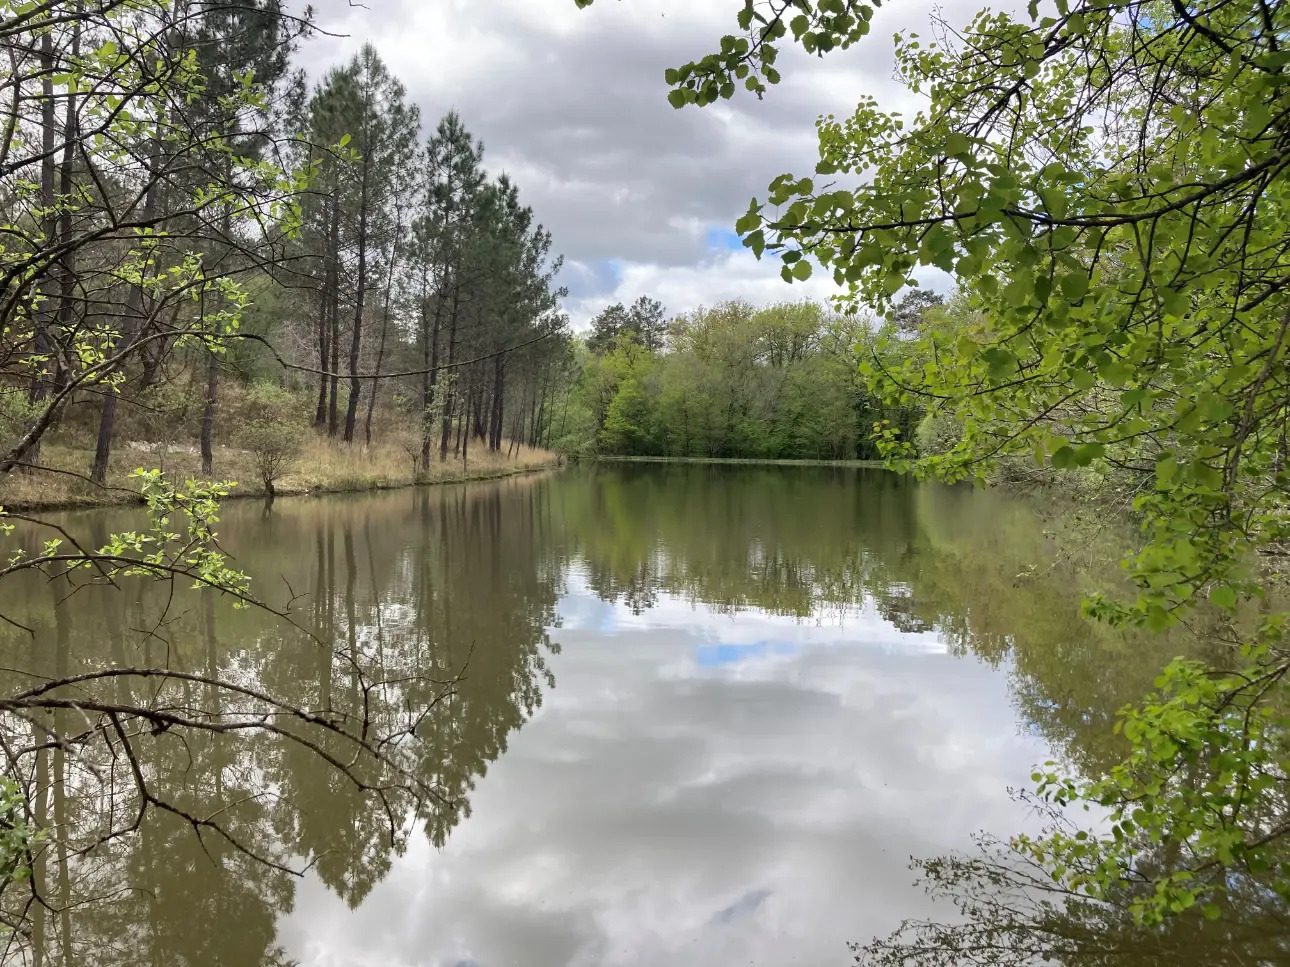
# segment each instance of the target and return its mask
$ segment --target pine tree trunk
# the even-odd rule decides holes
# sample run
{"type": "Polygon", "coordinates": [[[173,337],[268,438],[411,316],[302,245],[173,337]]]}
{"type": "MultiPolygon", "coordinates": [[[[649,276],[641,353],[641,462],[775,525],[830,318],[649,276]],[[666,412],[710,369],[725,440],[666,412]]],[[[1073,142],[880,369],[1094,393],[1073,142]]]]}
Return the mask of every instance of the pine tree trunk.
{"type": "Polygon", "coordinates": [[[338,388],[339,384],[340,304],[338,287],[332,289],[330,351],[330,367],[328,433],[329,437],[335,437],[338,429],[338,388]]]}
{"type": "MultiPolygon", "coordinates": [[[[440,460],[444,462],[447,458],[448,445],[451,435],[451,428],[453,408],[455,402],[456,388],[451,383],[446,395],[440,447],[440,460]]],[[[452,309],[450,314],[448,352],[446,364],[451,370],[456,360],[456,345],[459,299],[458,293],[454,290],[452,309]]],[[[465,420],[465,413],[463,409],[463,424],[465,420]]]]}
{"type": "Polygon", "coordinates": [[[504,405],[505,372],[504,355],[499,355],[494,358],[493,408],[490,447],[493,452],[499,452],[503,433],[504,405]]]}
{"type": "MultiPolygon", "coordinates": [[[[441,323],[442,299],[437,299],[433,328],[428,341],[423,344],[424,364],[428,372],[423,375],[422,425],[421,430],[422,440],[421,463],[422,469],[428,472],[430,464],[431,436],[430,418],[433,411],[434,399],[437,388],[439,345],[441,323]]],[[[423,328],[425,315],[423,302],[423,328]]]]}
{"type": "Polygon", "coordinates": [[[218,358],[216,354],[208,351],[208,360],[205,405],[201,433],[202,473],[208,477],[213,474],[213,434],[215,411],[218,387],[218,358]]]}
{"type": "MultiPolygon", "coordinates": [[[[65,252],[60,264],[59,328],[63,333],[69,332],[74,328],[75,305],[74,292],[77,275],[73,243],[73,226],[72,213],[69,207],[60,215],[59,238],[65,252]]],[[[60,164],[60,192],[64,198],[70,197],[74,188],[74,150],[78,140],[78,98],[75,92],[68,92],[63,131],[63,153],[60,164]]],[[[70,371],[61,361],[56,359],[53,383],[55,392],[60,393],[66,388],[71,377],[70,371]]],[[[80,57],[82,26],[78,21],[74,27],[71,45],[71,56],[74,61],[80,57]]],[[[78,2],[75,9],[77,17],[82,13],[83,3],[78,2]]]]}
{"type": "MultiPolygon", "coordinates": [[[[205,404],[202,424],[200,446],[202,458],[202,471],[205,476],[213,475],[213,437],[215,418],[215,412],[218,396],[219,364],[218,356],[213,352],[209,352],[205,404]]],[[[225,204],[221,217],[220,234],[221,243],[229,246],[232,234],[232,214],[231,205],[225,204]]],[[[225,167],[225,185],[230,185],[232,181],[231,167],[225,167]]]]}
{"type": "MultiPolygon", "coordinates": [[[[53,243],[58,229],[58,219],[55,208],[55,103],[52,77],[54,68],[52,31],[45,31],[41,39],[40,59],[42,79],[42,120],[41,205],[45,212],[42,228],[47,242],[53,243]]],[[[53,357],[53,343],[50,331],[56,303],[47,283],[42,283],[43,306],[34,314],[35,350],[39,356],[53,357]]],[[[42,403],[47,395],[49,386],[48,361],[34,363],[28,394],[29,402],[34,405],[42,403]]],[[[25,461],[36,466],[40,461],[41,440],[39,436],[26,450],[25,461]]]]}
{"type": "Polygon", "coordinates": [[[367,262],[369,187],[369,173],[370,165],[365,159],[364,163],[360,201],[359,224],[357,243],[358,259],[356,300],[349,360],[350,385],[344,432],[344,441],[349,444],[354,438],[357,410],[361,393],[361,381],[358,376],[362,337],[363,316],[365,305],[367,262]]]}
{"type": "Polygon", "coordinates": [[[397,264],[398,244],[402,225],[396,220],[393,240],[391,244],[391,255],[382,313],[382,323],[373,381],[368,403],[365,421],[365,443],[370,447],[372,440],[372,421],[378,392],[380,385],[380,377],[387,337],[393,282],[397,264]]]}
{"type": "Polygon", "coordinates": [[[336,232],[339,206],[329,200],[324,217],[328,229],[325,241],[324,264],[320,288],[318,327],[319,365],[319,391],[314,422],[315,426],[321,427],[327,423],[328,416],[327,401],[329,382],[330,343],[329,314],[330,305],[336,301],[335,256],[334,240],[336,232]]]}

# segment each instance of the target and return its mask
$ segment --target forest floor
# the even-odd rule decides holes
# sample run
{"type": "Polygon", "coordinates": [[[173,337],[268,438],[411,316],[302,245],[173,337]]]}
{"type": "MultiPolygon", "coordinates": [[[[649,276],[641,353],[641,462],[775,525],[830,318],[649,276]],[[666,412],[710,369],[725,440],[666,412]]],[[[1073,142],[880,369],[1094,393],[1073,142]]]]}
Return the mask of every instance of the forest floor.
{"type": "MultiPolygon", "coordinates": [[[[401,448],[390,444],[351,445],[312,436],[274,487],[277,497],[390,489],[415,485],[450,483],[494,478],[552,468],[563,463],[561,456],[550,451],[523,447],[508,457],[506,452],[493,453],[483,448],[470,451],[465,465],[459,460],[433,461],[429,472],[414,471],[410,455],[401,448]]],[[[94,459],[92,450],[50,441],[43,446],[41,456],[42,472],[15,472],[0,479],[0,506],[9,510],[44,510],[140,503],[139,489],[129,475],[135,468],[160,468],[168,477],[180,480],[200,477],[201,459],[195,447],[161,447],[136,442],[126,443],[113,456],[106,486],[96,486],[85,476],[94,459]]],[[[214,479],[238,482],[229,495],[234,499],[266,496],[251,452],[225,447],[214,448],[214,479]]]]}

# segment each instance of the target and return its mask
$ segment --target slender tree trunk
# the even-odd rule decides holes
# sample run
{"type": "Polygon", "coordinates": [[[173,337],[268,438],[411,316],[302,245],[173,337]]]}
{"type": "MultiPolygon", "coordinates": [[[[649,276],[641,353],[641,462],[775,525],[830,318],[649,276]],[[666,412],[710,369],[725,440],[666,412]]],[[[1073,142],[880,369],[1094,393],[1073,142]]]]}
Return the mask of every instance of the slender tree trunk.
{"type": "Polygon", "coordinates": [[[202,471],[205,476],[213,475],[213,431],[218,388],[218,357],[214,352],[208,351],[207,373],[205,399],[200,445],[202,461],[202,471]]]}
{"type": "Polygon", "coordinates": [[[334,293],[332,305],[331,332],[329,343],[331,356],[329,370],[331,375],[329,389],[328,435],[335,438],[339,427],[338,418],[339,356],[340,333],[339,310],[339,302],[338,293],[334,293]]]}
{"type": "MultiPolygon", "coordinates": [[[[438,371],[439,343],[441,327],[441,316],[443,299],[437,298],[433,327],[429,339],[423,346],[424,365],[428,372],[423,375],[422,425],[421,430],[422,445],[421,458],[422,469],[428,472],[430,464],[431,436],[432,428],[430,422],[433,412],[435,395],[438,390],[438,371]]],[[[425,313],[423,300],[423,321],[425,313]]]]}
{"type": "MultiPolygon", "coordinates": [[[[463,472],[467,469],[467,454],[468,450],[470,433],[467,428],[466,432],[461,432],[461,453],[463,468],[463,472]]],[[[464,412],[462,420],[463,428],[468,422],[469,416],[469,412],[464,412]]],[[[469,409],[470,397],[466,397],[467,410],[469,409]]],[[[474,390],[472,385],[471,393],[473,396],[474,390]]]]}
{"type": "MultiPolygon", "coordinates": [[[[446,395],[440,447],[440,461],[446,460],[448,445],[451,433],[451,426],[454,398],[457,394],[454,382],[450,382],[446,395]]],[[[459,295],[454,287],[452,307],[449,319],[449,334],[447,359],[446,363],[451,372],[456,372],[450,368],[456,363],[456,344],[459,302],[459,295]]]]}
{"type": "MultiPolygon", "coordinates": [[[[202,424],[200,445],[203,474],[209,476],[213,474],[213,438],[215,419],[215,413],[218,397],[219,361],[216,353],[209,351],[205,401],[202,424]]],[[[221,216],[221,244],[228,246],[232,231],[232,215],[231,206],[226,203],[221,216]]],[[[232,171],[226,166],[225,171],[225,185],[232,184],[232,171]]]]}
{"type": "Polygon", "coordinates": [[[494,452],[500,452],[503,430],[504,408],[505,374],[504,354],[499,354],[494,360],[493,404],[492,423],[490,430],[490,449],[494,452]]]}
{"type": "Polygon", "coordinates": [[[319,370],[319,388],[314,421],[316,427],[324,426],[327,421],[327,404],[329,348],[329,331],[327,315],[328,307],[328,289],[325,279],[320,286],[320,298],[318,326],[319,370]]]}
{"type": "Polygon", "coordinates": [[[361,382],[358,375],[362,338],[363,315],[365,306],[367,263],[368,221],[370,164],[365,158],[364,163],[360,199],[359,223],[357,243],[358,258],[356,300],[349,360],[350,385],[343,440],[348,443],[353,441],[358,407],[361,391],[361,382]]]}
{"type": "Polygon", "coordinates": [[[469,399],[467,395],[461,393],[461,411],[457,419],[456,441],[454,447],[454,452],[457,453],[461,451],[463,438],[466,432],[468,425],[468,417],[469,399]]]}
{"type": "Polygon", "coordinates": [[[323,268],[320,289],[318,326],[319,368],[319,390],[314,423],[319,428],[327,423],[327,399],[329,380],[328,375],[330,350],[329,311],[330,301],[336,298],[334,287],[333,226],[336,221],[330,210],[338,207],[329,201],[324,212],[324,221],[327,226],[327,234],[324,240],[323,268]]]}
{"type": "MultiPolygon", "coordinates": [[[[42,226],[46,242],[54,243],[59,221],[55,208],[55,133],[56,115],[53,83],[54,59],[52,31],[45,31],[41,37],[40,60],[42,79],[42,120],[41,205],[45,212],[42,226]]],[[[41,284],[43,304],[33,315],[36,354],[47,358],[34,364],[28,393],[29,401],[34,407],[41,404],[47,396],[49,387],[49,368],[52,363],[53,341],[50,330],[55,317],[55,301],[48,281],[41,284]]],[[[25,460],[34,465],[40,462],[41,439],[37,438],[26,451],[25,460]]]]}
{"type": "MultiPolygon", "coordinates": [[[[69,206],[60,216],[59,237],[65,251],[60,264],[59,328],[63,332],[70,332],[74,327],[75,308],[73,298],[77,274],[72,242],[73,226],[72,213],[69,206]]],[[[79,100],[76,93],[69,91],[63,129],[64,146],[60,166],[60,192],[65,199],[74,191],[74,160],[79,128],[78,109],[79,100]]],[[[71,374],[61,359],[55,359],[54,390],[59,393],[66,387],[71,374]]],[[[82,33],[82,25],[78,19],[73,30],[70,55],[74,61],[80,57],[82,33]]],[[[78,18],[82,12],[84,3],[78,1],[74,12],[78,18]]]]}
{"type": "Polygon", "coordinates": [[[471,411],[471,430],[480,441],[487,443],[489,438],[485,427],[484,416],[484,398],[482,388],[478,385],[480,374],[476,365],[472,374],[472,390],[471,397],[473,404],[471,411]]]}
{"type": "Polygon", "coordinates": [[[382,324],[374,374],[377,378],[373,380],[365,420],[365,443],[370,447],[372,440],[371,432],[373,415],[380,383],[380,376],[386,344],[394,277],[397,264],[399,238],[402,227],[400,222],[396,219],[394,235],[391,245],[391,255],[382,313],[382,324]]]}

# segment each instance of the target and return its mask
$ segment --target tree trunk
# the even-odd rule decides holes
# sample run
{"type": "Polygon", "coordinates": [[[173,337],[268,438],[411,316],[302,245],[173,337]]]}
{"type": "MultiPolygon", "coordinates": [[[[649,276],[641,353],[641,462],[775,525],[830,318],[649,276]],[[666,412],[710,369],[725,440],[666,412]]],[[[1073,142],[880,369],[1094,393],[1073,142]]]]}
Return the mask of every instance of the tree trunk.
{"type": "MultiPolygon", "coordinates": [[[[447,460],[447,452],[451,431],[452,412],[456,394],[455,384],[450,383],[446,396],[440,447],[440,457],[441,461],[447,460]]],[[[449,337],[447,361],[447,366],[451,368],[456,360],[456,343],[459,301],[459,294],[454,290],[453,300],[449,323],[449,337]]],[[[465,414],[463,410],[463,424],[465,419],[465,414]]]]}
{"type": "MultiPolygon", "coordinates": [[[[429,371],[423,375],[422,425],[420,429],[422,442],[421,465],[424,471],[429,471],[431,442],[431,427],[430,422],[434,404],[434,399],[438,384],[438,369],[439,343],[441,324],[442,299],[436,299],[436,307],[433,328],[428,341],[423,343],[424,366],[429,371]]],[[[423,298],[423,329],[425,322],[424,296],[423,298]]]]}
{"type": "MultiPolygon", "coordinates": [[[[215,418],[215,410],[218,396],[219,362],[217,354],[209,351],[205,404],[201,432],[200,446],[202,458],[202,471],[205,476],[213,475],[213,437],[215,418]]],[[[220,243],[228,247],[232,232],[232,207],[226,203],[223,207],[220,228],[220,243]]],[[[224,173],[225,185],[230,185],[232,181],[231,167],[226,165],[224,173]]],[[[230,254],[227,247],[224,255],[230,254]]]]}
{"type": "Polygon", "coordinates": [[[355,309],[349,359],[350,385],[343,440],[348,443],[353,441],[358,407],[361,391],[361,380],[357,377],[361,348],[367,265],[368,220],[370,164],[365,158],[360,195],[359,224],[357,241],[358,261],[355,309]]]}
{"type": "MultiPolygon", "coordinates": [[[[60,263],[59,327],[62,332],[70,332],[74,328],[75,302],[73,297],[76,279],[76,267],[72,242],[74,226],[70,206],[60,215],[59,238],[65,252],[60,263]]],[[[60,165],[60,192],[64,198],[70,197],[74,189],[74,151],[78,138],[78,98],[75,92],[69,92],[63,129],[63,153],[60,165]]],[[[62,359],[55,359],[54,385],[56,393],[65,389],[71,377],[69,367],[65,366],[62,359]]],[[[80,57],[82,26],[79,20],[74,27],[71,45],[71,55],[74,61],[80,57]]],[[[78,2],[75,9],[77,16],[82,13],[83,3],[78,2]]]]}
{"type": "Polygon", "coordinates": [[[330,367],[328,434],[331,438],[336,436],[338,428],[339,347],[340,341],[340,324],[339,317],[340,305],[339,292],[336,288],[332,294],[331,314],[330,357],[330,367]]]}
{"type": "Polygon", "coordinates": [[[208,351],[208,361],[205,403],[200,441],[202,461],[202,471],[205,476],[213,475],[213,433],[218,384],[218,356],[212,351],[208,351]]]}
{"type": "MultiPolygon", "coordinates": [[[[52,31],[45,31],[41,39],[40,59],[42,79],[42,121],[41,206],[44,210],[43,229],[47,244],[54,241],[58,227],[58,218],[55,208],[55,104],[53,82],[54,61],[52,31]]],[[[55,301],[48,282],[41,283],[43,305],[33,315],[36,354],[46,357],[46,361],[35,363],[28,392],[29,402],[34,406],[43,402],[48,392],[48,367],[53,354],[53,342],[50,331],[54,316],[55,301]]],[[[41,439],[37,438],[28,448],[25,457],[27,462],[34,465],[40,462],[41,439]]]]}
{"type": "Polygon", "coordinates": [[[401,227],[400,222],[396,219],[394,235],[391,245],[391,254],[382,313],[382,324],[374,374],[377,378],[373,380],[365,420],[365,443],[370,447],[372,440],[371,428],[377,395],[380,384],[380,376],[386,344],[394,275],[396,270],[398,251],[398,244],[401,227]]]}
{"type": "Polygon", "coordinates": [[[454,452],[460,452],[462,448],[462,444],[468,423],[468,413],[469,399],[462,395],[461,402],[461,412],[457,419],[457,425],[456,442],[454,448],[454,452]]]}
{"type": "Polygon", "coordinates": [[[329,381],[328,375],[330,356],[329,305],[337,299],[335,288],[335,253],[333,242],[338,214],[338,205],[329,204],[325,219],[328,229],[325,241],[324,264],[320,288],[318,327],[319,365],[319,391],[314,423],[318,427],[325,425],[328,417],[327,400],[329,381]]]}
{"type": "MultiPolygon", "coordinates": [[[[461,452],[463,472],[467,469],[467,454],[468,450],[470,433],[466,430],[465,432],[461,432],[461,452]]],[[[470,399],[468,395],[465,401],[467,405],[467,412],[463,412],[462,423],[462,427],[465,428],[469,418],[469,407],[470,399]]]]}
{"type": "Polygon", "coordinates": [[[503,433],[505,372],[504,354],[500,354],[494,358],[494,373],[492,425],[490,429],[490,449],[494,452],[499,452],[503,433]]]}

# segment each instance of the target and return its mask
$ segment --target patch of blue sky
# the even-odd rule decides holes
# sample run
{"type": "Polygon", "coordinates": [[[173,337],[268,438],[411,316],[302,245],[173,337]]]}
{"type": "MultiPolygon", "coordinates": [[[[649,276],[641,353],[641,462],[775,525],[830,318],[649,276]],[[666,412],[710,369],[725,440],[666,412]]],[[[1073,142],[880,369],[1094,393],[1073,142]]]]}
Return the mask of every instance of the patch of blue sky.
{"type": "Polygon", "coordinates": [[[742,242],[738,234],[726,226],[710,226],[707,231],[706,238],[708,248],[713,251],[722,252],[737,251],[743,248],[742,242]]]}
{"type": "Polygon", "coordinates": [[[771,655],[781,655],[790,654],[796,651],[796,646],[786,642],[761,641],[747,644],[707,644],[698,646],[696,650],[696,660],[701,667],[718,667],[742,662],[771,655]]]}

